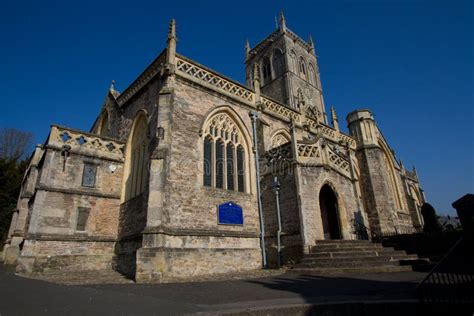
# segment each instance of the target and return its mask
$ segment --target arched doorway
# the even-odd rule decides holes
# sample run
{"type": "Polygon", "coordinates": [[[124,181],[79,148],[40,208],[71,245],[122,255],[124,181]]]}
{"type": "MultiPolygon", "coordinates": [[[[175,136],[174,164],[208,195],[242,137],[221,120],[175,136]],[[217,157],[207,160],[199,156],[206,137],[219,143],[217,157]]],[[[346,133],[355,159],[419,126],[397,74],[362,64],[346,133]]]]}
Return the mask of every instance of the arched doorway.
{"type": "Polygon", "coordinates": [[[319,196],[319,201],[321,213],[323,227],[324,239],[341,239],[341,236],[339,220],[339,214],[337,198],[334,192],[330,186],[326,184],[321,189],[319,196]]]}

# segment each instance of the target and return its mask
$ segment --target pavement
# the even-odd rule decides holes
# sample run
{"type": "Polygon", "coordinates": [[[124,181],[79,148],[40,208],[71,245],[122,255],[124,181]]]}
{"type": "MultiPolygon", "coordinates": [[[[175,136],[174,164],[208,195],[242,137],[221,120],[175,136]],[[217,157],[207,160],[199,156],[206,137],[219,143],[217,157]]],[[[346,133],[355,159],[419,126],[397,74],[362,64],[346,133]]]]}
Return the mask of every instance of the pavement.
{"type": "Polygon", "coordinates": [[[101,284],[67,285],[27,278],[16,275],[11,267],[0,265],[0,316],[17,315],[160,315],[206,314],[212,312],[223,313],[227,311],[247,311],[264,307],[287,306],[295,306],[307,304],[326,304],[350,302],[399,302],[414,300],[413,291],[418,282],[427,274],[418,272],[410,272],[331,277],[296,275],[285,275],[252,279],[204,282],[155,284],[101,284]]]}

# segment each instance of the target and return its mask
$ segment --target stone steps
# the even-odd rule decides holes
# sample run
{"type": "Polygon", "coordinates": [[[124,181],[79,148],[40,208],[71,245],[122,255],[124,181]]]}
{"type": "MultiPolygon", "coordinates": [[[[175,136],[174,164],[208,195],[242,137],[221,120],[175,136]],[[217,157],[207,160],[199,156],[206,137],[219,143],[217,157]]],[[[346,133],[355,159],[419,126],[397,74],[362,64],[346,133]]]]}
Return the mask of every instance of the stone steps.
{"type": "Polygon", "coordinates": [[[339,240],[318,240],[316,241],[316,245],[346,245],[365,244],[373,244],[368,240],[345,240],[341,239],[339,240]]]}
{"type": "Polygon", "coordinates": [[[417,260],[418,258],[417,256],[397,255],[386,255],[384,256],[367,257],[357,258],[337,258],[335,261],[334,258],[319,259],[309,258],[305,257],[301,262],[301,264],[320,265],[324,265],[326,264],[331,265],[338,264],[336,265],[355,264],[372,264],[390,262],[395,262],[398,264],[400,260],[417,260]]]}
{"type": "Polygon", "coordinates": [[[312,246],[309,253],[304,255],[300,263],[294,266],[288,273],[311,274],[316,275],[320,274],[341,275],[347,274],[370,273],[395,272],[412,271],[411,263],[419,260],[418,255],[408,255],[403,251],[397,251],[392,247],[384,247],[379,243],[374,243],[364,240],[325,240],[323,241],[316,241],[315,246],[312,246]]]}
{"type": "Polygon", "coordinates": [[[394,250],[394,248],[384,248],[381,244],[365,245],[360,245],[356,244],[351,246],[349,245],[320,245],[312,246],[311,248],[311,252],[317,253],[318,252],[327,252],[329,251],[334,252],[357,251],[371,251],[384,250],[382,249],[389,250],[394,250]]]}
{"type": "Polygon", "coordinates": [[[295,268],[287,271],[288,273],[293,274],[318,275],[341,275],[354,274],[377,273],[402,272],[412,271],[412,267],[408,265],[404,266],[396,265],[381,265],[379,266],[357,267],[331,268],[295,268]]]}
{"type": "Polygon", "coordinates": [[[381,250],[363,251],[339,251],[333,252],[327,251],[321,252],[317,252],[306,254],[305,257],[312,258],[319,258],[323,259],[328,258],[354,258],[355,256],[363,258],[364,257],[368,257],[388,255],[403,255],[406,253],[403,251],[399,251],[388,249],[379,249],[381,250]]]}

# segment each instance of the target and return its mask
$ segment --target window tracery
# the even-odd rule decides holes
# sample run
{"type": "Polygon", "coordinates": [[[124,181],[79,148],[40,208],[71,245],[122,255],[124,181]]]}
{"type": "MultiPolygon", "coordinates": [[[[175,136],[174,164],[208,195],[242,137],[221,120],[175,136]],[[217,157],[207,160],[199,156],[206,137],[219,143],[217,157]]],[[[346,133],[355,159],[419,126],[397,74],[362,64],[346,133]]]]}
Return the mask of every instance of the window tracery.
{"type": "Polygon", "coordinates": [[[306,64],[303,58],[301,57],[300,56],[299,69],[299,73],[302,78],[307,80],[307,73],[306,64]]]}
{"type": "Polygon", "coordinates": [[[290,141],[289,137],[282,132],[281,132],[273,136],[273,137],[271,141],[271,148],[275,148],[290,142],[290,141]]]}
{"type": "Polygon", "coordinates": [[[204,132],[203,149],[203,161],[204,165],[203,186],[213,187],[242,192],[246,192],[246,179],[247,173],[245,169],[245,151],[246,145],[241,131],[232,118],[226,112],[222,112],[215,115],[210,119],[204,132]]]}

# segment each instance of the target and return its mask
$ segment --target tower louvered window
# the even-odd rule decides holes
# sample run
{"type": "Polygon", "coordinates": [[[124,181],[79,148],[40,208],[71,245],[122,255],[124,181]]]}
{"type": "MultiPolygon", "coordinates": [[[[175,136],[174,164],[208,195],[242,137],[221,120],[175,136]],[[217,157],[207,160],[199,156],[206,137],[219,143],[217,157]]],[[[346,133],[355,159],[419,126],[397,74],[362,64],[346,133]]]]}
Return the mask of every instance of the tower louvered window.
{"type": "Polygon", "coordinates": [[[246,156],[244,139],[239,128],[228,114],[224,113],[220,113],[213,116],[209,121],[206,128],[203,143],[203,186],[213,187],[242,192],[246,192],[246,181],[245,162],[246,156]]]}
{"type": "Polygon", "coordinates": [[[263,61],[262,70],[263,84],[265,84],[271,81],[272,77],[270,59],[267,57],[265,57],[263,61]]]}
{"type": "Polygon", "coordinates": [[[284,56],[280,50],[279,49],[275,49],[273,53],[273,67],[275,75],[276,78],[280,77],[284,72],[284,56]]]}
{"type": "Polygon", "coordinates": [[[300,58],[300,75],[302,78],[307,80],[308,79],[307,77],[306,64],[303,58],[300,58]]]}

